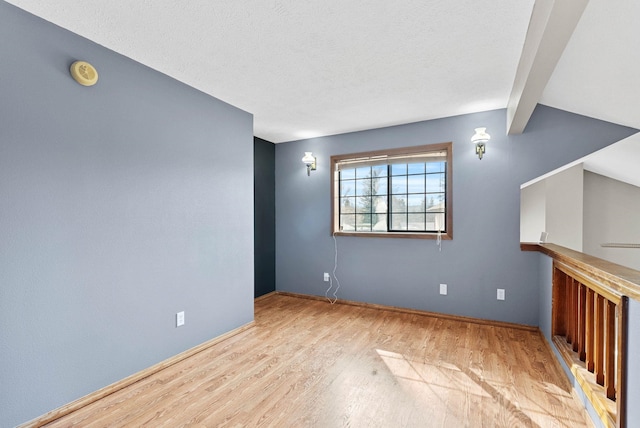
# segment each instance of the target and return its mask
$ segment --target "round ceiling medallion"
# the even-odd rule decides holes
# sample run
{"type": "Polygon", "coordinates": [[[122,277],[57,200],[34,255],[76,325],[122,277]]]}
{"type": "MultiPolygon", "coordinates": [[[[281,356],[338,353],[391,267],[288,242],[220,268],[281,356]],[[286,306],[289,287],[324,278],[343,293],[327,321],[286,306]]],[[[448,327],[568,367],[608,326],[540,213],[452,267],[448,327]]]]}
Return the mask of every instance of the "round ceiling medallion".
{"type": "Polygon", "coordinates": [[[91,86],[95,84],[98,80],[98,74],[95,68],[90,64],[84,61],[76,61],[71,65],[70,70],[72,77],[80,84],[84,86],[91,86]]]}

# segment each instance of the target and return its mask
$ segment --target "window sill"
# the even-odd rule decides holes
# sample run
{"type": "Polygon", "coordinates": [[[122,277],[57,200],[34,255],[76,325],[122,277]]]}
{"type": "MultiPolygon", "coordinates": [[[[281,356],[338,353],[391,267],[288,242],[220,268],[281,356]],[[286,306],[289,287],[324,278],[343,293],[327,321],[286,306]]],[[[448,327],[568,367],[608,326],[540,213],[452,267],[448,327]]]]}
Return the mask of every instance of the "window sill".
{"type": "MultiPolygon", "coordinates": [[[[419,233],[405,232],[384,232],[380,233],[372,232],[356,232],[354,231],[350,232],[336,231],[333,236],[346,236],[359,237],[382,238],[400,238],[423,239],[438,239],[438,233],[419,233]]],[[[442,240],[452,240],[451,234],[443,233],[440,236],[442,240]]]]}

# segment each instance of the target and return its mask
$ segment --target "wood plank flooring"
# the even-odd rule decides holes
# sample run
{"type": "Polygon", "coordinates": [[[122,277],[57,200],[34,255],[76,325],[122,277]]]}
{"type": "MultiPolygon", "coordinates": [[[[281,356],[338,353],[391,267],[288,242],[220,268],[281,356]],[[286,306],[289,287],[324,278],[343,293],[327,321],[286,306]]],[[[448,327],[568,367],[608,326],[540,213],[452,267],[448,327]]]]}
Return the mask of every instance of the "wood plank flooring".
{"type": "Polygon", "coordinates": [[[537,332],[345,305],[275,294],[256,302],[255,326],[210,348],[47,425],[51,427],[94,427],[119,426],[180,427],[184,426],[227,427],[583,427],[590,426],[583,408],[573,396],[566,377],[537,332]]]}

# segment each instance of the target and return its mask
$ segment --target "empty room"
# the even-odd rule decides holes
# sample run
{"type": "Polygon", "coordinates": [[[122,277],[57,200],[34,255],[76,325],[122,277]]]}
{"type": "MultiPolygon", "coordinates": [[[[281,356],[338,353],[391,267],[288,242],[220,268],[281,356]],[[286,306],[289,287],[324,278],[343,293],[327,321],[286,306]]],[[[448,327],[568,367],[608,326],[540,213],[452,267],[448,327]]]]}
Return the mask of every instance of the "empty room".
{"type": "Polygon", "coordinates": [[[639,3],[629,0],[418,1],[393,2],[319,1],[107,2],[0,0],[0,427],[180,427],[640,427],[640,189],[640,58],[639,3]]]}

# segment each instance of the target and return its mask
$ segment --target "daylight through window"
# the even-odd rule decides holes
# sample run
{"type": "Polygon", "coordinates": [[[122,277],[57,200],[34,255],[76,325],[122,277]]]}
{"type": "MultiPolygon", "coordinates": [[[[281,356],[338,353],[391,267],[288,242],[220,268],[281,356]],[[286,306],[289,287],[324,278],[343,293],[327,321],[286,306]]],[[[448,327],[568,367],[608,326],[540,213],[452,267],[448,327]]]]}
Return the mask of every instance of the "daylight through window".
{"type": "Polygon", "coordinates": [[[333,156],[331,162],[333,169],[332,199],[333,203],[333,233],[346,235],[367,236],[388,236],[420,238],[432,238],[440,235],[444,239],[452,239],[451,175],[451,143],[440,144],[372,152],[333,156]]]}

